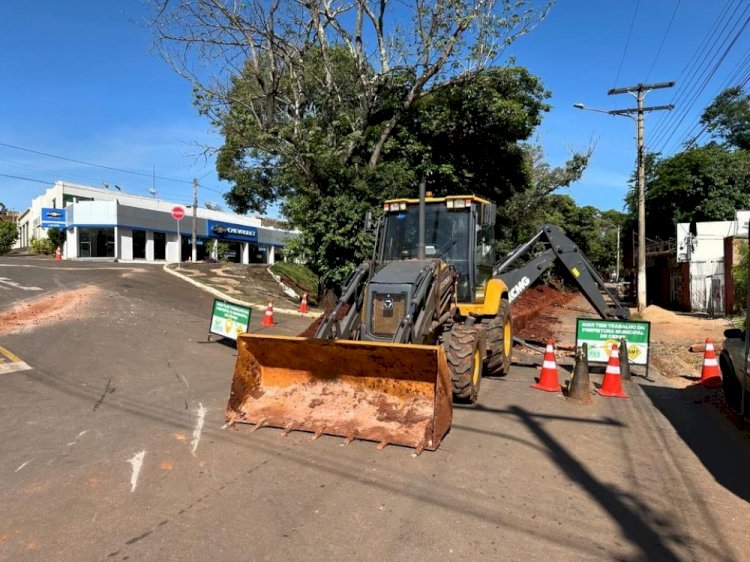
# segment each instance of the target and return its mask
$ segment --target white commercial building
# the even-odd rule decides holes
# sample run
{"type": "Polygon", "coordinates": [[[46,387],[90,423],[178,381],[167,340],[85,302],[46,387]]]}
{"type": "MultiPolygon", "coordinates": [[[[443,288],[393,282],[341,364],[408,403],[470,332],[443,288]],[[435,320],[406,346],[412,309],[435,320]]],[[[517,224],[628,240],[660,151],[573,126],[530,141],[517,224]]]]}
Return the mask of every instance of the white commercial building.
{"type": "MultiPolygon", "coordinates": [[[[104,189],[58,181],[43,194],[32,201],[31,207],[18,217],[19,237],[17,247],[27,248],[33,238],[46,238],[48,228],[59,228],[67,234],[62,254],[66,259],[106,258],[124,261],[163,261],[168,262],[187,261],[192,255],[193,209],[158,199],[126,194],[116,190],[104,189]],[[186,216],[179,223],[172,216],[172,209],[181,206],[186,216]]],[[[233,214],[199,207],[195,209],[197,259],[216,258],[220,241],[230,260],[244,263],[274,263],[290,238],[297,236],[299,232],[276,228],[264,219],[233,214]]]]}
{"type": "Polygon", "coordinates": [[[748,238],[748,221],[750,217],[750,210],[736,210],[734,221],[715,221],[684,223],[679,223],[676,230],[677,262],[686,263],[688,268],[690,310],[716,312],[724,310],[725,289],[727,272],[725,265],[726,238],[748,238]]]}

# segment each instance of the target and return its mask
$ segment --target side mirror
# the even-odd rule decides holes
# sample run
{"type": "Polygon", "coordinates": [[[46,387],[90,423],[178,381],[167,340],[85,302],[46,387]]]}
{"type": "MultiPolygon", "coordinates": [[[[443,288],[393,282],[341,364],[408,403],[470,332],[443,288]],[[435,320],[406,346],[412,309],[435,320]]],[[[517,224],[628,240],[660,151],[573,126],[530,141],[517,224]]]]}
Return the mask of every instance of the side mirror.
{"type": "Polygon", "coordinates": [[[733,329],[728,329],[724,331],[724,334],[725,338],[732,339],[738,339],[742,338],[742,330],[735,328],[731,328],[733,329]]]}

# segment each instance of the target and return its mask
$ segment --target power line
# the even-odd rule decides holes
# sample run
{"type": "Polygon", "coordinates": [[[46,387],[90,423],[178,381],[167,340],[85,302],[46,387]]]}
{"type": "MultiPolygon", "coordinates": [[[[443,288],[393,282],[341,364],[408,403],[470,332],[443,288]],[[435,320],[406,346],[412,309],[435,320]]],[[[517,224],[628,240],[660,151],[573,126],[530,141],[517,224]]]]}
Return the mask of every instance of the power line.
{"type": "Polygon", "coordinates": [[[666,29],[651,65],[645,79],[646,83],[650,77],[656,63],[671,29],[674,20],[681,2],[681,0],[677,0],[676,4],[666,29]]]}
{"type": "MultiPolygon", "coordinates": [[[[692,107],[705,89],[712,78],[725,59],[729,52],[735,44],[750,22],[750,17],[747,17],[743,25],[735,35],[731,42],[724,51],[708,75],[703,81],[698,90],[693,96],[690,101],[690,107],[692,107]]],[[[686,114],[675,126],[670,134],[663,143],[663,147],[666,147],[677,130],[684,120],[686,116],[686,114]]],[[[677,145],[679,146],[679,141],[677,145]]]]}
{"type": "Polygon", "coordinates": [[[85,161],[48,153],[14,145],[8,143],[0,142],[0,146],[35,154],[62,160],[109,170],[150,178],[154,177],[166,181],[170,181],[179,183],[192,184],[192,181],[166,177],[164,176],[155,176],[152,174],[134,171],[85,161]]]}
{"type": "Polygon", "coordinates": [[[614,84],[613,88],[617,86],[622,68],[626,55],[631,37],[640,1],[641,0],[637,0],[635,8],[633,14],[625,45],[614,84]]]}
{"type": "MultiPolygon", "coordinates": [[[[671,103],[678,104],[682,101],[680,110],[655,127],[653,142],[661,145],[662,149],[666,148],[672,138],[683,123],[720,66],[748,23],[748,18],[738,31],[731,37],[742,20],[734,18],[741,5],[739,3],[734,11],[729,17],[719,33],[719,37],[724,36],[720,41],[715,42],[713,47],[705,52],[699,63],[693,69],[680,93],[671,103]],[[718,60],[709,71],[710,65],[718,56],[718,60]],[[723,54],[720,49],[724,49],[723,54]]],[[[747,14],[747,8],[743,13],[747,14]]]]}
{"type": "MultiPolygon", "coordinates": [[[[56,182],[51,180],[45,180],[37,178],[0,173],[0,177],[4,177],[17,180],[30,182],[43,184],[48,186],[56,184],[56,182]]],[[[144,195],[132,191],[138,189],[131,186],[121,186],[117,183],[116,187],[117,191],[123,194],[132,196],[147,197],[144,195]]],[[[91,188],[102,189],[94,186],[83,186],[91,188]]],[[[174,202],[180,202],[183,200],[178,200],[174,202]]],[[[181,203],[186,205],[190,203],[181,203]]],[[[115,191],[111,192],[115,194],[115,191]]]]}
{"type": "Polygon", "coordinates": [[[23,181],[34,182],[49,185],[55,183],[50,181],[24,177],[0,173],[0,176],[23,181]]]}
{"type": "MultiPolygon", "coordinates": [[[[692,77],[701,65],[699,64],[693,65],[701,56],[704,60],[711,50],[708,44],[717,45],[718,41],[713,40],[725,16],[729,13],[730,6],[728,2],[717,16],[711,28],[706,34],[701,42],[686,62],[676,80],[680,84],[669,102],[677,105],[684,94],[692,89],[692,77]],[[683,79],[690,68],[694,69],[690,77],[683,79]]],[[[654,137],[658,137],[662,132],[665,125],[674,119],[675,115],[674,113],[660,115],[656,120],[653,132],[654,137]]],[[[734,11],[739,7],[741,0],[737,0],[737,5],[734,11]]]]}

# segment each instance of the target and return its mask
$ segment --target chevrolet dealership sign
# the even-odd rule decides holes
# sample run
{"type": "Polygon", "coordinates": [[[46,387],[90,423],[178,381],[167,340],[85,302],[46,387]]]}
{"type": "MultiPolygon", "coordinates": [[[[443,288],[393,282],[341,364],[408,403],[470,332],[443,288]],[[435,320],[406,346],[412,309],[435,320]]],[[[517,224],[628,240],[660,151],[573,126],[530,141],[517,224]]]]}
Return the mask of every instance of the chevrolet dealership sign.
{"type": "Polygon", "coordinates": [[[60,228],[64,229],[66,225],[66,213],[65,209],[51,208],[42,208],[41,225],[44,228],[60,228]]]}
{"type": "Polygon", "coordinates": [[[207,237],[244,242],[258,242],[257,229],[249,226],[218,221],[211,220],[207,220],[207,237]]]}

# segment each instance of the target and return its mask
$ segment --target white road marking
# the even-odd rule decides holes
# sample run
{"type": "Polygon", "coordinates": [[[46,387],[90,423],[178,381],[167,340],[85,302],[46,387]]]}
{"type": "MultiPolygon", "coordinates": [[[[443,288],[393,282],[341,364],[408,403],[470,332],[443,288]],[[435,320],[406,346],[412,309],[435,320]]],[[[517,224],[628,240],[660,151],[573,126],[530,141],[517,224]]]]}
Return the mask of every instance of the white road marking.
{"type": "Polygon", "coordinates": [[[193,438],[191,442],[192,448],[192,453],[194,456],[199,444],[201,439],[201,435],[204,424],[205,415],[208,411],[202,405],[202,403],[199,403],[199,408],[197,414],[197,419],[196,426],[193,432],[192,436],[193,438]]]}
{"type": "Polygon", "coordinates": [[[0,284],[4,284],[14,288],[20,289],[26,291],[42,291],[43,289],[39,287],[33,286],[26,287],[5,277],[0,277],[0,284]]]}
{"type": "Polygon", "coordinates": [[[77,444],[80,440],[82,436],[89,432],[89,430],[83,430],[85,431],[81,431],[73,442],[69,442],[66,446],[71,447],[77,444]]]}
{"type": "Polygon", "coordinates": [[[30,463],[32,461],[26,461],[18,467],[15,471],[16,473],[18,472],[30,463]]]}
{"type": "Polygon", "coordinates": [[[137,486],[138,479],[143,463],[146,451],[144,450],[138,453],[137,453],[130,459],[126,461],[132,465],[131,484],[131,493],[133,493],[137,486]]]}

